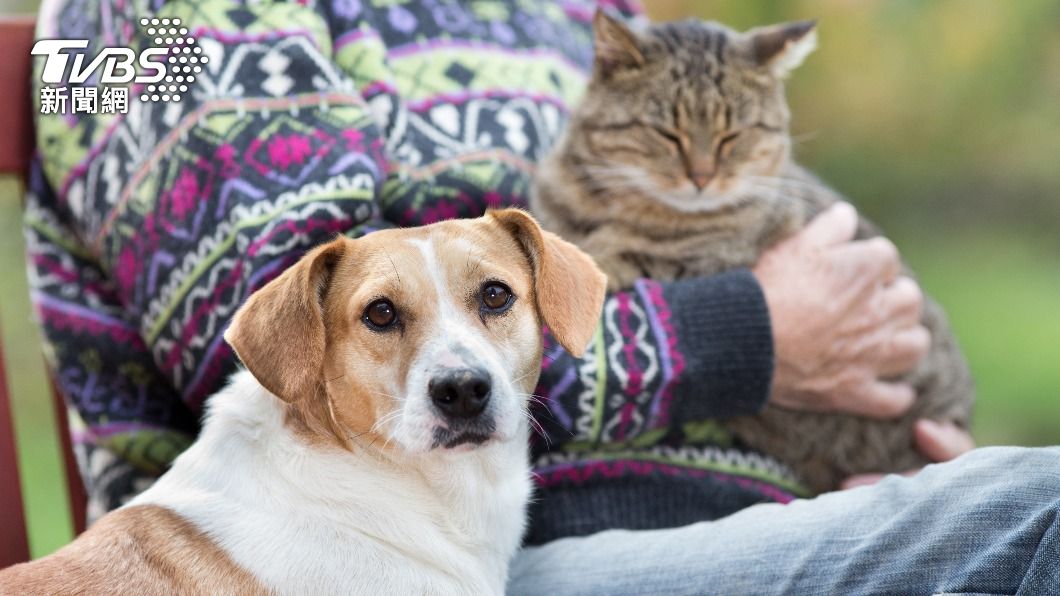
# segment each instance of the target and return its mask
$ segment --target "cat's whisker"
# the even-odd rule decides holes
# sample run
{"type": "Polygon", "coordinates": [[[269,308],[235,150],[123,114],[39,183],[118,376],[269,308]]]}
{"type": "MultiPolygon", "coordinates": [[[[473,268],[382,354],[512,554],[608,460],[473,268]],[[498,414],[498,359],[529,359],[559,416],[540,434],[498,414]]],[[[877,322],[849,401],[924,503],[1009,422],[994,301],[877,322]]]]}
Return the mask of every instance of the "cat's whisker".
{"type": "Polygon", "coordinates": [[[599,173],[592,173],[594,174],[584,176],[580,181],[590,186],[594,186],[604,188],[610,188],[614,186],[639,185],[643,185],[643,180],[631,176],[627,174],[609,173],[605,174],[599,173]]]}
{"type": "Polygon", "coordinates": [[[800,201],[799,197],[785,191],[786,189],[780,187],[759,185],[752,183],[747,185],[740,197],[744,198],[755,199],[780,200],[780,201],[795,202],[800,201]]]}
{"type": "Polygon", "coordinates": [[[798,187],[816,191],[820,191],[820,185],[809,181],[792,177],[780,176],[750,175],[744,175],[740,178],[751,180],[762,181],[798,187]]]}
{"type": "Polygon", "coordinates": [[[751,188],[762,190],[770,190],[778,192],[786,191],[799,193],[818,194],[821,192],[820,187],[809,182],[792,178],[775,177],[767,176],[742,176],[743,181],[748,184],[751,188]]]}
{"type": "Polygon", "coordinates": [[[801,183],[803,181],[776,176],[746,174],[740,176],[741,180],[753,181],[762,183],[779,185],[786,184],[796,185],[801,183]]]}
{"type": "Polygon", "coordinates": [[[806,143],[816,139],[820,134],[820,130],[816,130],[800,134],[791,136],[790,140],[792,145],[794,145],[806,143]]]}

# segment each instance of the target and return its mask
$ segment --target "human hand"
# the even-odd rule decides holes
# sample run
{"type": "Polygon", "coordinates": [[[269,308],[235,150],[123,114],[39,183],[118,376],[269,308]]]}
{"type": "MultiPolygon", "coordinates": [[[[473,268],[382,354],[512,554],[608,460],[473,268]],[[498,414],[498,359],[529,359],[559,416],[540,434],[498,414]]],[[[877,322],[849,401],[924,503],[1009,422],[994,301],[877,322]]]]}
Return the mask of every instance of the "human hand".
{"type": "Polygon", "coordinates": [[[906,384],[880,380],[910,371],[927,352],[931,334],[919,323],[923,299],[919,286],[911,278],[900,276],[901,267],[896,247],[884,237],[852,242],[857,226],[857,213],[851,205],[841,202],[819,215],[806,228],[764,253],[752,270],[762,287],[770,313],[774,337],[775,367],[770,403],[793,409],[816,411],[839,411],[879,418],[898,417],[912,405],[916,393],[906,384]]]}
{"type": "MultiPolygon", "coordinates": [[[[926,419],[918,420],[914,428],[914,435],[916,447],[922,456],[929,461],[937,463],[951,460],[974,448],[974,441],[969,433],[951,422],[938,422],[926,419]]],[[[850,477],[841,484],[841,489],[847,489],[874,484],[885,476],[881,474],[863,474],[850,477]]],[[[902,475],[910,476],[920,471],[912,469],[902,475]]]]}

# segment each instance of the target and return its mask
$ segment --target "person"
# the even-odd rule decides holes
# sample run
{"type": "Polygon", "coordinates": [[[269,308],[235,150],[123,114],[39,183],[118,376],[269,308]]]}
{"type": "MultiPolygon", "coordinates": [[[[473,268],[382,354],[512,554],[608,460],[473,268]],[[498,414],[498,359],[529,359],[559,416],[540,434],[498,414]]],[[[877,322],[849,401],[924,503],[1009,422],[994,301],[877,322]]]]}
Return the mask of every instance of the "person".
{"type": "MultiPolygon", "coordinates": [[[[534,165],[554,142],[592,64],[589,25],[596,4],[588,1],[370,3],[359,0],[253,3],[207,0],[137,3],[114,0],[45,0],[41,13],[39,37],[90,39],[89,57],[105,46],[171,46],[173,82],[189,89],[167,101],[140,100],[154,91],[134,86],[128,113],[41,114],[36,120],[39,156],[33,169],[25,223],[33,297],[57,381],[72,408],[77,449],[95,518],[146,487],[193,438],[204,403],[236,366],[222,335],[227,320],[242,301],[314,245],[340,233],[356,237],[385,227],[421,225],[445,218],[478,216],[491,207],[525,205],[534,165]],[[172,30],[172,42],[153,35],[160,26],[172,30]]],[[[807,524],[783,530],[806,545],[814,538],[834,548],[841,536],[811,533],[812,521],[840,513],[815,501],[794,501],[802,489],[780,463],[727,442],[712,420],[757,411],[769,400],[791,407],[893,417],[910,406],[911,388],[879,380],[915,364],[928,341],[917,322],[921,297],[915,283],[897,274],[897,251],[885,241],[852,242],[854,212],[840,205],[747,270],[673,283],[640,280],[633,290],[608,295],[599,329],[584,358],[574,359],[546,337],[535,443],[538,500],[531,514],[526,553],[514,562],[512,592],[621,590],[594,574],[580,574],[569,550],[597,549],[583,561],[603,572],[640,554],[644,564],[610,576],[640,593],[685,586],[684,591],[700,590],[711,565],[728,568],[727,559],[696,532],[716,533],[734,512],[765,502],[743,513],[757,520],[806,510],[807,524]],[[691,545],[692,558],[668,568],[654,558],[691,545]],[[610,528],[628,528],[617,551],[601,548],[610,528]]],[[[1042,469],[1019,480],[1027,491],[1046,482],[1051,450],[1015,457],[985,451],[965,459],[987,459],[982,471],[967,463],[830,497],[857,518],[873,507],[915,526],[908,502],[945,503],[959,483],[926,484],[928,476],[976,480],[1002,470],[1009,458],[1035,460],[1042,469]]],[[[924,421],[918,428],[921,449],[935,460],[949,459],[971,447],[961,430],[924,421]]],[[[748,549],[774,545],[789,558],[798,556],[768,533],[748,530],[748,549]]],[[[994,545],[983,537],[953,555],[970,564],[994,545]]],[[[618,0],[600,3],[632,19],[638,6],[618,0]]],[[[981,501],[994,504],[1005,494],[984,488],[981,501]]],[[[1028,491],[1027,502],[1046,508],[1047,498],[1028,491]]],[[[1024,540],[1039,526],[1026,527],[1012,538],[1024,540]]],[[[829,564],[820,564],[812,575],[830,574],[829,564]]],[[[955,511],[976,511],[955,499],[955,511]]]]}

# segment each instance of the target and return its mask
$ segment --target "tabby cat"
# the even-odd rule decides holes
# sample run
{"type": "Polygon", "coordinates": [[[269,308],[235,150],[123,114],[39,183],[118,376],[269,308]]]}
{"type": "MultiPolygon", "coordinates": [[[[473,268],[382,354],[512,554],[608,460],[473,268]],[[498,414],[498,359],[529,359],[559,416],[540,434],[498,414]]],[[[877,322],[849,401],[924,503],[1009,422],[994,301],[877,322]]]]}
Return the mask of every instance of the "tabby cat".
{"type": "MultiPolygon", "coordinates": [[[[816,46],[814,22],[797,22],[737,32],[714,22],[688,21],[655,25],[634,31],[600,11],[593,22],[596,52],[593,76],[562,140],[539,168],[530,207],[543,225],[589,252],[609,276],[612,289],[626,288],[642,276],[665,281],[753,265],[765,249],[803,227],[814,215],[841,198],[792,160],[788,109],[783,92],[783,80],[816,46]]],[[[842,479],[856,473],[903,471],[926,465],[913,446],[913,422],[920,418],[953,421],[967,429],[974,397],[970,373],[938,304],[926,299],[922,320],[934,339],[929,355],[908,378],[919,394],[914,408],[899,420],[881,421],[848,415],[799,412],[768,405],[761,414],[722,421],[738,440],[791,466],[803,483],[816,493],[834,489],[842,479]]],[[[878,235],[871,223],[861,221],[859,238],[878,235]]]]}

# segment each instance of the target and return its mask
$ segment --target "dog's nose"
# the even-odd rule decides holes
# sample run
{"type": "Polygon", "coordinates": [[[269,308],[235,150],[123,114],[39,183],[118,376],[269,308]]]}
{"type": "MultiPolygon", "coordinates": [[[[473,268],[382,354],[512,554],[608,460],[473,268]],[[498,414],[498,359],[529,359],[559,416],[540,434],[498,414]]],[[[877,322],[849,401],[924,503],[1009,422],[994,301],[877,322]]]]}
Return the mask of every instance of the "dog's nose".
{"type": "Polygon", "coordinates": [[[473,369],[456,369],[442,372],[430,380],[428,384],[428,392],[435,405],[447,416],[455,418],[471,418],[480,414],[485,408],[490,398],[491,388],[490,378],[485,371],[473,369]]]}

